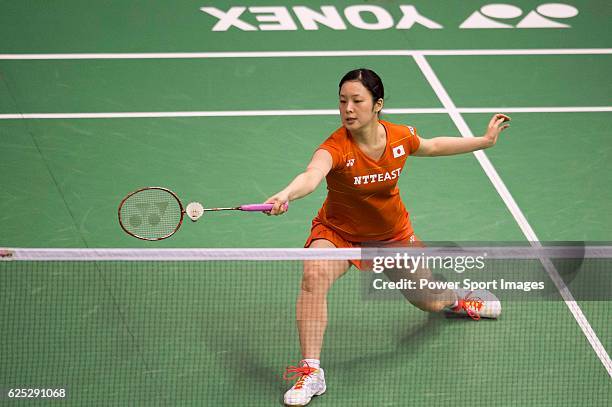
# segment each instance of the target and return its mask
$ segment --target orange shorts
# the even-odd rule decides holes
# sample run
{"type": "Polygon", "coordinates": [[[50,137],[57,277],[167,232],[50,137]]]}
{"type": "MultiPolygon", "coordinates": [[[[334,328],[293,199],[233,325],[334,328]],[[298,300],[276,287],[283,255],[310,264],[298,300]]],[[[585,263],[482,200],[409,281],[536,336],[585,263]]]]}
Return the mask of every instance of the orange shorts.
{"type": "MultiPolygon", "coordinates": [[[[374,245],[370,242],[354,242],[346,240],[335,231],[327,226],[321,223],[318,218],[314,218],[312,222],[311,232],[304,246],[306,249],[310,246],[314,240],[323,239],[328,241],[338,248],[356,248],[379,247],[424,247],[424,245],[411,230],[406,230],[390,239],[378,242],[374,245]]],[[[368,270],[371,266],[360,260],[348,260],[352,265],[361,270],[368,270]]]]}

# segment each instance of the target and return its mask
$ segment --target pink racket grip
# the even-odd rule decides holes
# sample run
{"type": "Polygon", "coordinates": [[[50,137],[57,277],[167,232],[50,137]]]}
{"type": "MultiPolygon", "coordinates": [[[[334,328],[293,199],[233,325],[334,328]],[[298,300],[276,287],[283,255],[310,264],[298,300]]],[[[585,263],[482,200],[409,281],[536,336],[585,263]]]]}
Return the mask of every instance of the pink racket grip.
{"type": "MultiPolygon", "coordinates": [[[[269,211],[273,208],[273,204],[246,204],[248,205],[244,205],[240,206],[240,210],[245,211],[261,211],[259,212],[269,211]]],[[[288,208],[288,203],[283,204],[283,209],[286,211],[288,208]]]]}

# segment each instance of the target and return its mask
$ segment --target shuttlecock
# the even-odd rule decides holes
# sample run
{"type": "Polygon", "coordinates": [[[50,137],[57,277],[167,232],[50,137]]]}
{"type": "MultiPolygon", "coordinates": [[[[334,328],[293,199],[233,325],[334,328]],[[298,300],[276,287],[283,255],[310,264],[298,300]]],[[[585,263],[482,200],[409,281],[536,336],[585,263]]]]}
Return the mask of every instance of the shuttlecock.
{"type": "Polygon", "coordinates": [[[202,205],[200,203],[196,202],[192,202],[188,204],[186,208],[186,212],[188,216],[192,221],[196,221],[203,215],[204,209],[202,205]]]}

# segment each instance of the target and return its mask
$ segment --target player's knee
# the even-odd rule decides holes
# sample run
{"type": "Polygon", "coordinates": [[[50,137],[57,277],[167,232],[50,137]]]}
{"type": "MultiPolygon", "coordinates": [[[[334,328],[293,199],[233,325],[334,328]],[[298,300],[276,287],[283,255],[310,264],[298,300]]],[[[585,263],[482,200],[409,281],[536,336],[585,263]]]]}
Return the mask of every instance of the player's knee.
{"type": "Polygon", "coordinates": [[[302,290],[314,293],[327,293],[333,282],[333,278],[332,274],[324,262],[312,262],[304,267],[302,281],[302,290]]]}

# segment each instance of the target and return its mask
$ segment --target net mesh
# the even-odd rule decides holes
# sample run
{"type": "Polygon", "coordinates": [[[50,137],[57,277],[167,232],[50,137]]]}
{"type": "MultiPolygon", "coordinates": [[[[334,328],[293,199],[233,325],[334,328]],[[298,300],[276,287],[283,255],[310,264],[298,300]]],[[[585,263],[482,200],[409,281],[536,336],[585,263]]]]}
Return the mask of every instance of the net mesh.
{"type": "MultiPolygon", "coordinates": [[[[1,324],[3,351],[0,356],[1,388],[25,387],[68,388],[68,405],[184,405],[249,406],[279,405],[289,385],[281,379],[285,367],[301,359],[295,320],[295,301],[299,291],[304,260],[373,258],[356,250],[74,250],[14,249],[0,251],[0,285],[3,315],[1,324]]],[[[375,273],[351,270],[334,284],[328,295],[329,319],[322,356],[329,392],[312,403],[321,406],[445,405],[469,403],[492,405],[610,405],[609,351],[612,347],[610,280],[610,248],[587,251],[584,258],[542,257],[542,253],[526,252],[503,258],[490,253],[486,261],[491,275],[434,269],[437,280],[453,280],[529,279],[544,282],[549,290],[496,290],[504,308],[500,319],[475,321],[419,311],[396,294],[373,292],[372,283],[375,273]],[[549,260],[564,283],[560,288],[576,297],[569,304],[554,284],[545,262],[549,260]],[[571,311],[577,305],[599,342],[594,346],[571,311]]]]}

